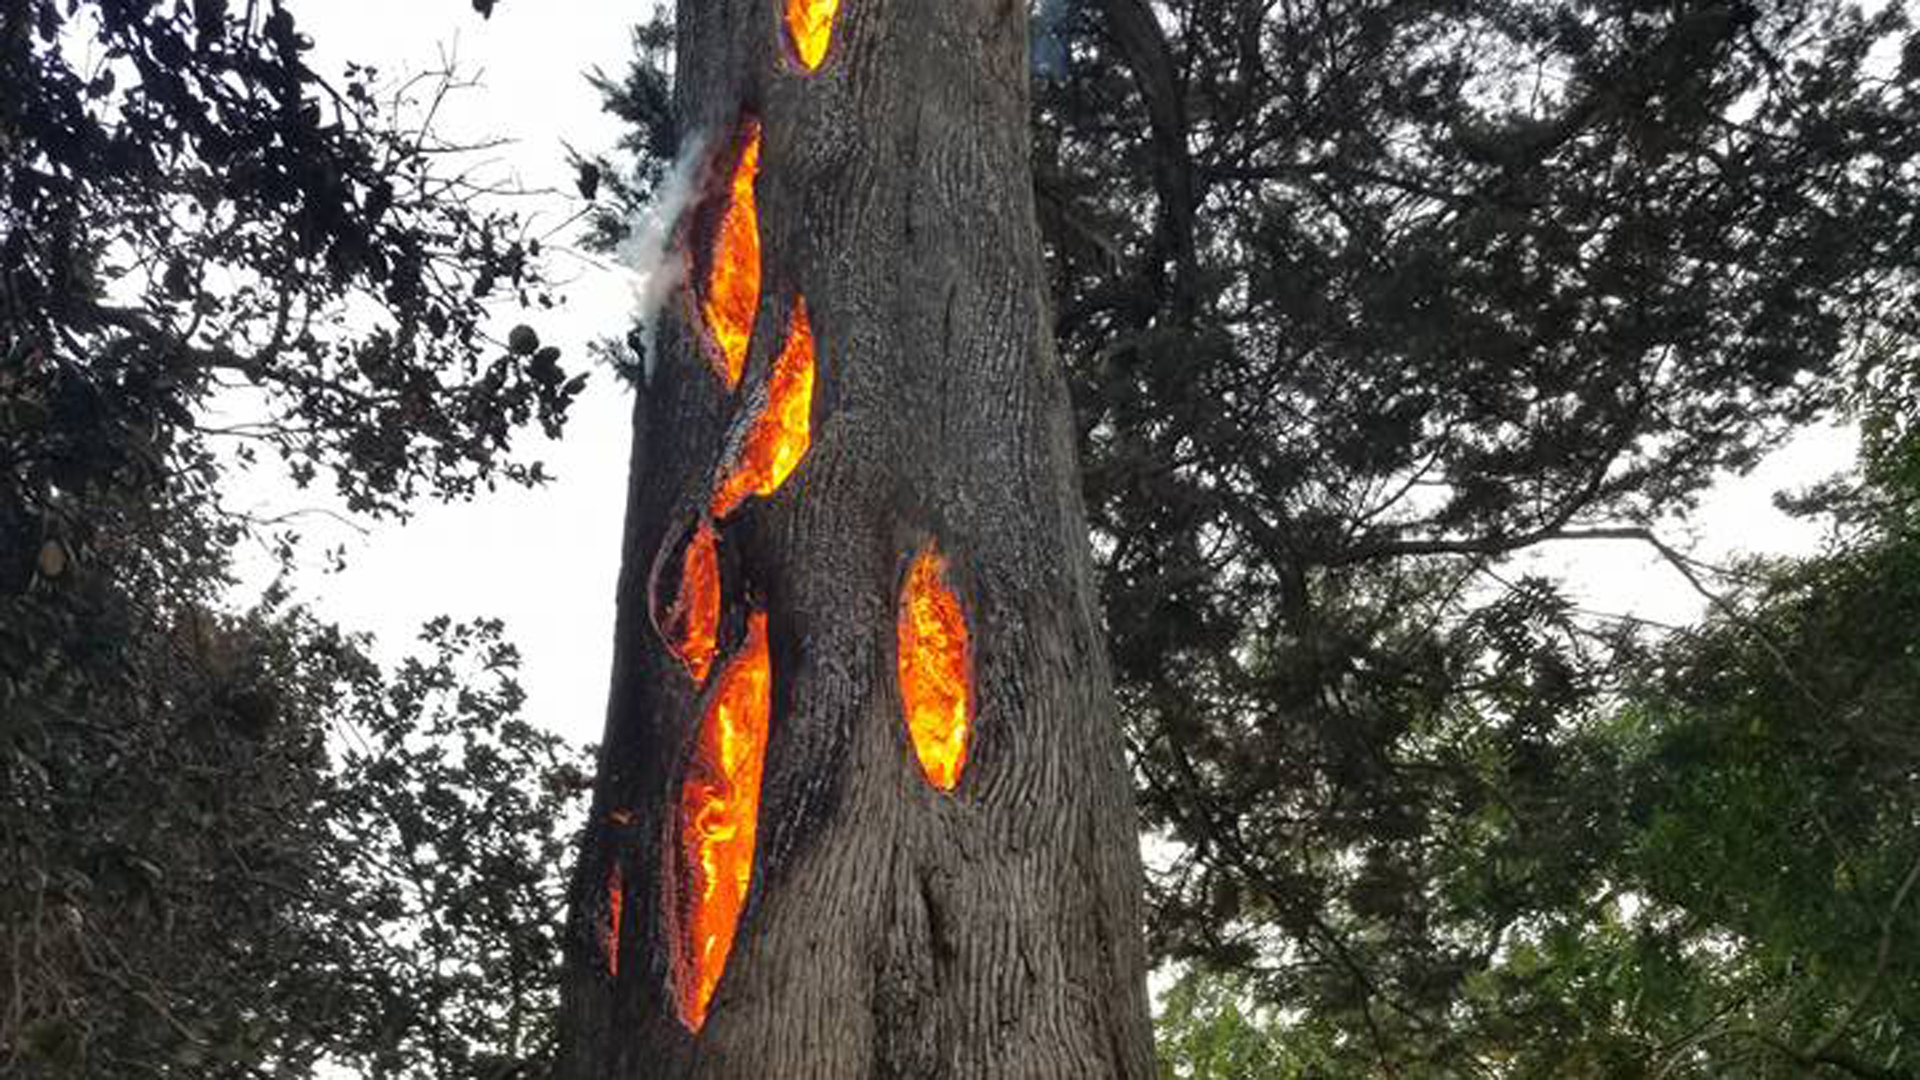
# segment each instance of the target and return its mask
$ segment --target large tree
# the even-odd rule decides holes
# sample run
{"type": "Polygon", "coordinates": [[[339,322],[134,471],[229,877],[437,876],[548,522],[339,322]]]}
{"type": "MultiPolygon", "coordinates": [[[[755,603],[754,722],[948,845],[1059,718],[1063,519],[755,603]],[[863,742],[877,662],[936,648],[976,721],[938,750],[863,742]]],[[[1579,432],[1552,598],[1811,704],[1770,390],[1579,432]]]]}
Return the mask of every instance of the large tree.
{"type": "Polygon", "coordinates": [[[561,1075],[571,1077],[1148,1076],[1150,1067],[1135,820],[1093,597],[1066,388],[1053,345],[1029,178],[1026,15],[1019,6],[864,0],[833,6],[733,0],[681,6],[670,120],[698,170],[700,199],[674,236],[690,267],[689,286],[668,299],[638,402],[613,686],[590,831],[574,886],[561,1075]]]}
{"type": "MultiPolygon", "coordinates": [[[[1245,970],[1250,990],[1328,1033],[1352,1071],[1476,1070],[1540,1013],[1520,996],[1465,1005],[1518,923],[1584,895],[1585,840],[1611,821],[1612,790],[1575,784],[1607,749],[1581,737],[1634,648],[1632,621],[1580,609],[1556,582],[1503,564],[1542,543],[1653,542],[1718,475],[1748,466],[1800,423],[1845,411],[1914,340],[1920,51],[1903,4],[1859,8],[1833,0],[1635,2],[1105,0],[1039,4],[1033,171],[1061,349],[1075,400],[1106,629],[1148,826],[1181,841],[1152,893],[1155,952],[1245,970]]],[[[644,134],[634,148],[660,157],[673,124],[649,31],[640,64],[609,98],[644,134]]]]}

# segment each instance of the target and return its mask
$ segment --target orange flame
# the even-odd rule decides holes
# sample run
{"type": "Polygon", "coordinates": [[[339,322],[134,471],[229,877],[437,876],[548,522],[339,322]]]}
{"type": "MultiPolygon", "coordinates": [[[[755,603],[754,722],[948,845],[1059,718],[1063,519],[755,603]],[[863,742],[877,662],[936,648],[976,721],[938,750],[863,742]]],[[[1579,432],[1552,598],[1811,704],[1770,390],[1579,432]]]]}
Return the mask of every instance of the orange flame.
{"type": "Polygon", "coordinates": [[[830,39],[833,19],[839,5],[839,0],[787,0],[786,11],[787,26],[796,52],[803,65],[810,70],[817,69],[824,58],[830,39]]]}
{"type": "Polygon", "coordinates": [[[775,361],[769,380],[767,405],[756,419],[732,470],[720,486],[710,508],[715,519],[727,516],[750,494],[769,495],[776,491],[810,448],[810,414],[815,371],[815,348],[803,299],[796,299],[784,348],[775,361]]]}
{"type": "Polygon", "coordinates": [[[686,667],[696,683],[704,682],[716,649],[720,616],[720,586],[717,539],[711,524],[701,521],[685,550],[680,588],[671,615],[672,632],[670,646],[686,667]]]}
{"type": "Polygon", "coordinates": [[[748,119],[746,139],[729,185],[727,204],[717,229],[711,266],[701,301],[703,317],[721,352],[724,366],[717,369],[729,389],[736,387],[743,371],[749,340],[759,300],[760,280],[760,249],[754,186],[758,170],[761,135],[758,123],[748,119]]]}
{"type": "Polygon", "coordinates": [[[619,948],[624,894],[623,874],[620,865],[616,862],[610,871],[607,886],[607,917],[602,941],[609,977],[618,977],[619,948]]]}
{"type": "Polygon", "coordinates": [[[702,722],[681,793],[679,862],[684,918],[675,964],[678,1003],[683,1022],[695,1032],[703,1025],[712,996],[727,960],[750,884],[771,700],[771,676],[765,613],[751,614],[746,641],[739,655],[726,664],[702,722]]]}
{"type": "Polygon", "coordinates": [[[957,597],[944,580],[946,561],[931,543],[913,561],[904,586],[898,622],[898,673],[904,712],[915,751],[928,782],[944,792],[955,788],[967,756],[967,743],[972,720],[968,629],[957,597]]]}

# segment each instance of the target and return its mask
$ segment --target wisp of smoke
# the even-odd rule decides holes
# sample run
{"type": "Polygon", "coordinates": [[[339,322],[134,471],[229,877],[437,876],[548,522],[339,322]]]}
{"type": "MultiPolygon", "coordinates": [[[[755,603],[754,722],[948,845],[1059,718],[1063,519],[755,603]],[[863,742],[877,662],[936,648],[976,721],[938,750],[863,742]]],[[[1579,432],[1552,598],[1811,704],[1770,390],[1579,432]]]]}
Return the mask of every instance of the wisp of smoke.
{"type": "Polygon", "coordinates": [[[650,383],[657,363],[656,328],[661,308],[682,281],[687,269],[687,259],[673,248],[677,225],[700,190],[707,138],[704,133],[695,133],[686,140],[678,158],[654,192],[651,201],[630,220],[628,236],[615,252],[619,263],[630,271],[635,304],[634,313],[644,345],[644,378],[650,383]]]}

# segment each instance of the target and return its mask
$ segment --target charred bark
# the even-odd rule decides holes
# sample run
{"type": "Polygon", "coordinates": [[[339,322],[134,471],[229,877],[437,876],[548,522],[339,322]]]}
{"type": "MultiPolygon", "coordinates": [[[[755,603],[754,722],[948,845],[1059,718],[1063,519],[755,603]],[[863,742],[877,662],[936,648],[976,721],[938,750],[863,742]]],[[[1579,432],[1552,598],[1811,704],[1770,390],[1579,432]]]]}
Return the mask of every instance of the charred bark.
{"type": "MultiPolygon", "coordinates": [[[[1114,1077],[1147,1080],[1151,1071],[1135,817],[1097,621],[1065,388],[1049,332],[1028,162],[1026,4],[963,0],[844,0],[817,71],[798,62],[775,0],[714,0],[680,7],[677,94],[680,130],[704,134],[713,159],[707,190],[721,193],[749,122],[759,124],[760,300],[739,388],[717,377],[697,300],[682,294],[658,330],[656,371],[637,403],[613,680],[594,809],[571,899],[560,1075],[568,1080],[1114,1077]],[[765,611],[773,684],[751,883],[724,971],[697,1033],[675,1004],[680,792],[703,711],[756,611],[765,611]],[[760,398],[802,298],[817,350],[809,450],[772,495],[749,498],[716,524],[722,596],[718,659],[698,684],[656,629],[684,542],[706,516],[725,454],[760,398]],[[973,723],[958,785],[942,792],[923,775],[903,719],[895,656],[900,591],[911,560],[937,543],[970,633],[973,723]]],[[[682,231],[699,281],[718,217],[712,200],[682,231]]]]}

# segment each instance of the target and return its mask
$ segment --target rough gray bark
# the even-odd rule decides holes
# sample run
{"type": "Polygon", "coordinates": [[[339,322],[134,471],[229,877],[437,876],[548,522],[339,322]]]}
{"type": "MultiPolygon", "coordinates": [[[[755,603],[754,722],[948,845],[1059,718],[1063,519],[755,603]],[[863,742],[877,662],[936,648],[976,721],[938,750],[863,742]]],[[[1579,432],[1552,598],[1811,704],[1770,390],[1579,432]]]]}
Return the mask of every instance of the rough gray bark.
{"type": "Polygon", "coordinates": [[[758,196],[763,297],[741,389],[730,395],[708,368],[697,310],[683,302],[659,332],[660,364],[638,401],[611,699],[592,822],[573,891],[562,1021],[562,1078],[1148,1078],[1151,1072],[1135,815],[1097,623],[1066,393],[1050,335],[1028,165],[1026,4],[977,0],[844,0],[823,67],[807,74],[791,58],[775,0],[714,0],[680,5],[677,102],[683,130],[722,148],[748,114],[764,125],[758,196]],[[683,761],[701,713],[700,693],[650,623],[647,579],[664,545],[670,554],[707,499],[725,435],[780,346],[795,295],[805,297],[819,355],[809,454],[773,497],[751,499],[719,527],[727,602],[721,649],[737,642],[749,603],[769,611],[774,691],[755,868],[748,904],[704,1028],[691,1035],[673,1007],[663,906],[683,761]],[[938,793],[923,780],[901,715],[894,660],[897,593],[909,559],[929,537],[944,551],[972,633],[976,718],[967,767],[955,792],[938,793]],[[616,976],[601,953],[609,872],[617,863],[625,887],[616,976]]]}

